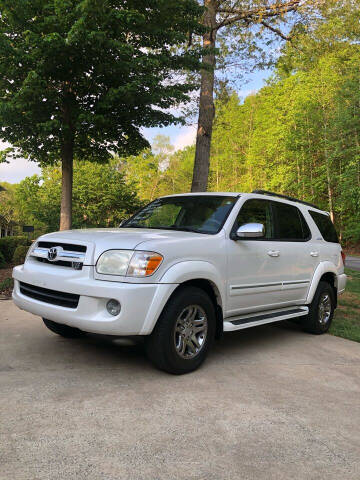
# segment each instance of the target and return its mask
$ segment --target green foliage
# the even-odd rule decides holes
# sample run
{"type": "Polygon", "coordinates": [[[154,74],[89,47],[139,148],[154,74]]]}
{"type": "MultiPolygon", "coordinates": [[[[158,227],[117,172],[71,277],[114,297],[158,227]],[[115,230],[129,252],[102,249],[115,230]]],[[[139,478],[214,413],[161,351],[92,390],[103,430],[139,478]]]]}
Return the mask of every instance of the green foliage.
{"type": "Polygon", "coordinates": [[[194,148],[190,147],[177,151],[173,153],[173,148],[169,143],[169,138],[158,136],[157,141],[154,146],[152,151],[146,150],[136,156],[121,158],[117,158],[119,168],[124,174],[128,181],[135,182],[139,196],[144,201],[150,201],[159,196],[164,195],[184,192],[189,190],[191,185],[192,175],[194,160],[194,148]],[[161,143],[161,149],[158,148],[161,143]]]}
{"type": "Polygon", "coordinates": [[[15,211],[14,194],[16,187],[13,185],[2,181],[0,191],[0,215],[4,216],[8,220],[15,220],[15,211]]]}
{"type": "Polygon", "coordinates": [[[1,250],[0,251],[0,268],[5,268],[7,264],[6,263],[5,258],[1,250]]]}
{"type": "MultiPolygon", "coordinates": [[[[118,170],[115,160],[106,165],[85,161],[79,162],[75,161],[74,168],[73,209],[73,228],[107,227],[118,225],[122,219],[127,218],[142,205],[138,198],[133,184],[125,182],[124,175],[118,170]]],[[[61,170],[58,166],[51,168],[44,168],[41,176],[37,175],[25,178],[18,186],[16,193],[16,199],[21,208],[23,217],[34,218],[38,225],[42,225],[43,231],[53,231],[58,229],[58,222],[60,210],[61,170]]]]}
{"type": "Polygon", "coordinates": [[[29,246],[25,245],[18,245],[15,250],[14,253],[12,261],[13,264],[16,265],[23,264],[25,260],[26,255],[29,248],[29,246]]]}
{"type": "MultiPolygon", "coordinates": [[[[304,26],[298,25],[291,32],[293,39],[282,51],[274,74],[266,86],[243,101],[223,81],[219,84],[211,151],[209,191],[250,191],[261,188],[294,196],[314,203],[331,212],[343,242],[356,242],[360,241],[360,97],[359,82],[360,60],[360,2],[331,0],[322,6],[321,15],[313,16],[311,10],[304,26]]],[[[168,155],[165,167],[157,154],[148,151],[132,159],[129,166],[123,161],[126,177],[137,181],[142,199],[152,199],[160,195],[189,191],[191,183],[194,149],[190,147],[168,155]]]]}
{"type": "Polygon", "coordinates": [[[11,263],[15,251],[17,247],[17,246],[21,245],[25,246],[29,243],[28,242],[27,238],[22,236],[10,236],[6,237],[0,238],[0,252],[3,256],[6,262],[7,263],[11,263]]]}
{"type": "Polygon", "coordinates": [[[197,20],[202,10],[195,0],[149,0],[145,2],[138,0],[107,2],[100,0],[0,0],[0,125],[0,138],[18,148],[17,153],[44,164],[56,162],[67,153],[81,159],[107,161],[110,152],[133,154],[148,144],[139,128],[160,125],[167,125],[175,120],[173,115],[164,110],[186,100],[194,85],[179,76],[176,80],[173,73],[198,68],[198,52],[194,49],[173,49],[187,41],[189,31],[200,32],[201,28],[197,20]]]}

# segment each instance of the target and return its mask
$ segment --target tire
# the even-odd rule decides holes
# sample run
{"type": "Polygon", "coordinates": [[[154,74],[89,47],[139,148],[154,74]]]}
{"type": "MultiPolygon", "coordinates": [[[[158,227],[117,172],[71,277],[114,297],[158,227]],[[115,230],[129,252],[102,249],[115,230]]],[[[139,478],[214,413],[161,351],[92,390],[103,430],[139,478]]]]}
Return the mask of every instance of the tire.
{"type": "Polygon", "coordinates": [[[333,287],[326,282],[322,281],[319,284],[309,308],[309,313],[303,323],[304,330],[313,334],[322,334],[327,332],[330,328],[334,313],[335,307],[335,293],[333,287]]]}
{"type": "Polygon", "coordinates": [[[66,338],[78,338],[84,336],[86,333],[79,329],[62,324],[43,318],[43,321],[46,327],[54,333],[66,338]]]}
{"type": "Polygon", "coordinates": [[[216,327],[216,315],[213,303],[207,294],[202,289],[195,287],[183,287],[172,296],[165,307],[151,335],[145,338],[145,347],[149,359],[156,367],[169,373],[178,375],[188,373],[198,368],[205,359],[214,340],[216,327]]]}

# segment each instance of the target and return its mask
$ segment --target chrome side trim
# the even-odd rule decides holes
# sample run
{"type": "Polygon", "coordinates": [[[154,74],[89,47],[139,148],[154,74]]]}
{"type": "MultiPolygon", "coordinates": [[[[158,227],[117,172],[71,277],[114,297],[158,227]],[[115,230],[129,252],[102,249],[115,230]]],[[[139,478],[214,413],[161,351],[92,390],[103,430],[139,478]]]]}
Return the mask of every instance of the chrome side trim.
{"type": "Polygon", "coordinates": [[[268,283],[256,284],[234,285],[230,285],[230,295],[233,296],[246,294],[249,289],[252,293],[256,289],[268,289],[266,290],[262,290],[263,293],[266,292],[283,290],[284,289],[293,289],[306,287],[310,284],[310,280],[299,280],[297,281],[288,281],[268,283]]]}
{"type": "Polygon", "coordinates": [[[278,282],[276,283],[258,284],[245,285],[241,285],[231,286],[231,290],[249,289],[252,288],[260,288],[276,286],[282,286],[282,282],[278,282]]]}
{"type": "Polygon", "coordinates": [[[308,284],[311,282],[308,280],[302,280],[298,281],[286,281],[282,282],[284,286],[285,285],[289,285],[304,284],[308,284]]]}

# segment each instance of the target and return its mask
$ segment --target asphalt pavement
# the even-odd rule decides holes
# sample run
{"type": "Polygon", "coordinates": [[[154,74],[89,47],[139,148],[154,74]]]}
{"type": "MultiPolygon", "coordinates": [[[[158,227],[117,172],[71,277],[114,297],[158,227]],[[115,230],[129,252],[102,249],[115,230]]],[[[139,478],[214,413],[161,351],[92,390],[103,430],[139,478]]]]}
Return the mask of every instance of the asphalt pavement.
{"type": "Polygon", "coordinates": [[[349,268],[358,271],[360,271],[360,257],[350,256],[346,256],[345,265],[349,268]]]}

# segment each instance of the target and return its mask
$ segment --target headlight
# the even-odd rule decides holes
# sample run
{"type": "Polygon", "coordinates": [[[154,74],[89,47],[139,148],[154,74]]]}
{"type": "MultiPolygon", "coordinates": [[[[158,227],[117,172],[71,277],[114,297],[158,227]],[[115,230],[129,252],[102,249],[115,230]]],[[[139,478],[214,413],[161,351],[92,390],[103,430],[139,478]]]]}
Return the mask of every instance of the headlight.
{"type": "Polygon", "coordinates": [[[144,276],[151,276],[158,268],[162,262],[163,258],[160,254],[153,252],[135,252],[131,259],[127,273],[127,276],[141,277],[144,276]]]}
{"type": "Polygon", "coordinates": [[[155,272],[162,262],[163,258],[160,254],[153,252],[122,250],[110,250],[103,253],[99,258],[96,265],[96,271],[100,274],[139,277],[150,276],[155,272]]]}
{"type": "Polygon", "coordinates": [[[97,272],[101,274],[105,274],[125,276],[129,265],[130,260],[134,252],[127,250],[108,250],[102,254],[98,260],[96,267],[97,272]]]}

